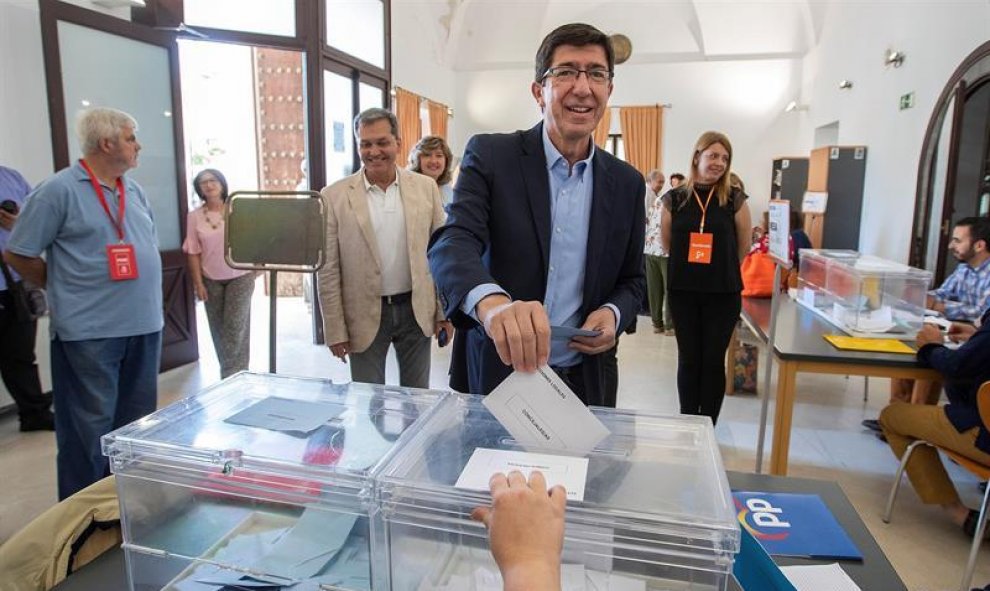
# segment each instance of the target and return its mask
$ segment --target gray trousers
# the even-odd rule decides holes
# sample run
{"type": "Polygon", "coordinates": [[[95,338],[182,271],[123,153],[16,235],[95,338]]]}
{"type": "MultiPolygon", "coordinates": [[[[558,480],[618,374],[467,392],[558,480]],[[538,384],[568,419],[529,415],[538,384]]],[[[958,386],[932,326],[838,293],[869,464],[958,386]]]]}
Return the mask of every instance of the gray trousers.
{"type": "Polygon", "coordinates": [[[256,277],[253,272],[233,279],[218,281],[204,277],[203,281],[207,291],[206,310],[212,338],[221,369],[221,378],[225,378],[239,371],[248,370],[250,354],[250,319],[251,303],[256,277]]]}
{"type": "Polygon", "coordinates": [[[370,346],[364,351],[357,353],[349,353],[352,381],[366,383],[385,384],[387,354],[390,344],[394,346],[399,366],[400,382],[401,387],[428,388],[430,369],[430,337],[425,336],[416,321],[410,300],[400,304],[389,304],[382,301],[381,320],[377,334],[370,346]]]}
{"type": "Polygon", "coordinates": [[[668,285],[668,265],[669,257],[649,255],[644,255],[646,263],[646,271],[648,294],[652,323],[654,327],[669,329],[674,328],[670,312],[669,300],[667,299],[668,285]]]}

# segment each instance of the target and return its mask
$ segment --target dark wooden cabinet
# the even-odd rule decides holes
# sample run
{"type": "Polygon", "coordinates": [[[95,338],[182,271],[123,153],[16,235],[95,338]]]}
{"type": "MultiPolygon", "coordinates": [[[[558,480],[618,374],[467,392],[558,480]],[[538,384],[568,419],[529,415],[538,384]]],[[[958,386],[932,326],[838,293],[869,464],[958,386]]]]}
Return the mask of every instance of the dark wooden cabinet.
{"type": "Polygon", "coordinates": [[[809,162],[808,157],[780,157],[773,160],[771,187],[771,199],[781,199],[788,200],[792,210],[800,210],[804,194],[807,189],[809,162]]]}
{"type": "Polygon", "coordinates": [[[828,192],[828,200],[821,230],[821,248],[859,250],[859,241],[863,200],[867,148],[863,146],[826,146],[812,150],[808,171],[807,191],[828,192]]]}

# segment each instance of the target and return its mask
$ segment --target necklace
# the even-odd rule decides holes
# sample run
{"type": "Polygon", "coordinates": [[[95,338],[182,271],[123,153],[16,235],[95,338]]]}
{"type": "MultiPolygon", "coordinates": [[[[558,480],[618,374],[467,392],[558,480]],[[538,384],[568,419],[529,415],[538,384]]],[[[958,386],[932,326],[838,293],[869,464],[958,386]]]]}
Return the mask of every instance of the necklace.
{"type": "Polygon", "coordinates": [[[223,216],[221,212],[220,219],[215,222],[209,217],[208,209],[204,207],[202,210],[205,219],[207,223],[211,228],[215,230],[219,228],[223,221],[223,216]]]}

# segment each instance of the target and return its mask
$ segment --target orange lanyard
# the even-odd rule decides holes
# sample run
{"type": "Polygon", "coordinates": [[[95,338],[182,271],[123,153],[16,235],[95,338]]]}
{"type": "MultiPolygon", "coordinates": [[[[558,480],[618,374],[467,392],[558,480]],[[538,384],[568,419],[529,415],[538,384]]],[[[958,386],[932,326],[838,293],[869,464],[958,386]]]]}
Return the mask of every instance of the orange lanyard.
{"type": "Polygon", "coordinates": [[[709,191],[704,205],[696,191],[697,190],[692,189],[693,194],[702,212],[699,232],[704,233],[705,222],[706,218],[707,209],[714,191],[714,185],[709,191]]]}

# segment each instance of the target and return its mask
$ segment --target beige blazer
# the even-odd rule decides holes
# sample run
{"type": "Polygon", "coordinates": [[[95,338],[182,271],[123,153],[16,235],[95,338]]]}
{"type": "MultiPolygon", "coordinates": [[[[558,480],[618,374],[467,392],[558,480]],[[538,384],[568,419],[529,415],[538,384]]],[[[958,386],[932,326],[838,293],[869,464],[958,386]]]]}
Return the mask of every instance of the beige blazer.
{"type": "MultiPolygon", "coordinates": [[[[321,192],[327,206],[326,263],[318,273],[319,298],[324,322],[325,342],[329,345],[348,341],[352,352],[362,352],[369,347],[377,333],[381,318],[381,266],[377,242],[371,221],[362,170],[329,186],[321,192]]],[[[434,180],[421,174],[398,170],[399,190],[404,212],[412,286],[412,305],[416,321],[426,337],[433,335],[436,321],[445,319],[439,304],[433,279],[429,271],[426,253],[430,234],[444,223],[445,216],[441,203],[441,194],[434,180]]]]}

